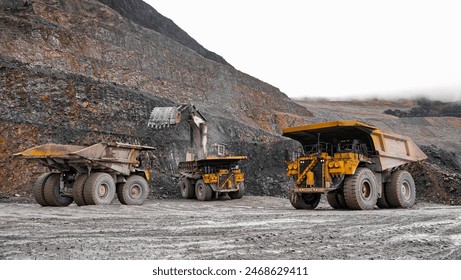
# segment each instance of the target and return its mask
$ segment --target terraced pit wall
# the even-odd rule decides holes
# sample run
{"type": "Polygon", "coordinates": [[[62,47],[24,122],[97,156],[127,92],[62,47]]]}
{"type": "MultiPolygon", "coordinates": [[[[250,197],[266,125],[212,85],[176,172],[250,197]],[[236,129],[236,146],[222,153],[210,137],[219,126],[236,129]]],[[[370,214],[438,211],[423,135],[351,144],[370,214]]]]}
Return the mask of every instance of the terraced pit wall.
{"type": "MultiPolygon", "coordinates": [[[[4,195],[29,195],[33,180],[43,171],[22,161],[15,161],[10,157],[14,153],[40,144],[49,143],[88,145],[101,141],[118,141],[155,146],[157,158],[155,192],[158,197],[178,197],[176,166],[184,157],[189,135],[187,123],[165,131],[150,131],[146,125],[150,110],[156,106],[171,106],[181,103],[194,103],[209,120],[209,143],[238,143],[239,153],[255,155],[248,161],[254,164],[241,163],[248,174],[256,174],[252,166],[263,164],[265,169],[257,171],[257,180],[248,175],[247,189],[250,194],[260,194],[263,188],[267,194],[281,194],[284,183],[266,188],[266,179],[275,174],[284,174],[284,149],[280,150],[281,156],[273,156],[274,162],[269,162],[265,155],[272,152],[273,145],[294,145],[278,136],[282,127],[301,122],[312,113],[296,104],[276,88],[235,69],[226,62],[209,56],[194,46],[179,42],[170,34],[162,34],[140,22],[134,20],[117,8],[118,2],[104,1],[115,9],[98,1],[49,0],[45,1],[0,0],[0,23],[2,27],[0,35],[0,113],[0,191],[4,195]]],[[[125,2],[132,16],[145,4],[137,0],[125,2]]],[[[164,23],[168,19],[158,17],[164,23]]]]}
{"type": "MultiPolygon", "coordinates": [[[[128,87],[94,80],[85,76],[58,71],[47,67],[27,64],[0,56],[0,89],[3,93],[0,97],[0,178],[0,194],[5,195],[13,195],[30,196],[33,182],[44,170],[23,160],[12,159],[12,154],[43,143],[61,143],[77,145],[89,145],[99,142],[117,142],[137,143],[157,147],[154,186],[153,190],[156,197],[179,197],[177,170],[177,162],[184,160],[186,150],[189,144],[189,128],[187,124],[159,131],[155,131],[147,128],[147,122],[151,109],[157,106],[174,106],[173,101],[134,90],[128,87]]],[[[283,195],[286,191],[288,179],[283,177],[285,168],[284,155],[285,150],[296,144],[259,129],[243,125],[235,120],[214,116],[206,111],[202,111],[211,119],[209,133],[211,143],[228,141],[230,150],[250,157],[248,161],[242,163],[242,167],[247,175],[247,189],[249,194],[283,195]],[[279,177],[277,184],[267,184],[279,177]]]]}

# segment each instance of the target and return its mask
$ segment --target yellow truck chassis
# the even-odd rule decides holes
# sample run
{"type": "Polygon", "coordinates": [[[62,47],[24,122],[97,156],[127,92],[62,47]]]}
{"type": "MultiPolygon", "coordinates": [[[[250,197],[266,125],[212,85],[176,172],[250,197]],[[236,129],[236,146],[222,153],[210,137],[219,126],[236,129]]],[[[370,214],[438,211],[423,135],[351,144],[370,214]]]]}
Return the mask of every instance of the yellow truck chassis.
{"type": "Polygon", "coordinates": [[[238,166],[239,162],[247,158],[246,156],[210,156],[201,160],[181,162],[178,167],[181,175],[183,176],[181,184],[181,193],[183,197],[188,199],[195,198],[204,201],[227,193],[231,199],[238,199],[242,198],[245,192],[244,179],[244,174],[238,166]]]}

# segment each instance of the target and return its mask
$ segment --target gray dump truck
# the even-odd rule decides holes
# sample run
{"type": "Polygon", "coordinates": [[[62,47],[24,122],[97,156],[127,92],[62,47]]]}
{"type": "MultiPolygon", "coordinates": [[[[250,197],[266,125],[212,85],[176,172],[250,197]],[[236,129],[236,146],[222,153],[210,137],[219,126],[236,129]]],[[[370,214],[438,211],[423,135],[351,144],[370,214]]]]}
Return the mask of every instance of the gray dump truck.
{"type": "Polygon", "coordinates": [[[117,143],[99,143],[89,146],[47,144],[39,146],[14,154],[15,157],[38,163],[48,168],[49,172],[42,174],[35,182],[33,188],[33,195],[38,204],[45,206],[67,206],[74,201],[78,206],[110,204],[116,195],[122,204],[131,205],[139,205],[144,203],[149,193],[150,168],[154,157],[150,152],[154,147],[117,143]]]}

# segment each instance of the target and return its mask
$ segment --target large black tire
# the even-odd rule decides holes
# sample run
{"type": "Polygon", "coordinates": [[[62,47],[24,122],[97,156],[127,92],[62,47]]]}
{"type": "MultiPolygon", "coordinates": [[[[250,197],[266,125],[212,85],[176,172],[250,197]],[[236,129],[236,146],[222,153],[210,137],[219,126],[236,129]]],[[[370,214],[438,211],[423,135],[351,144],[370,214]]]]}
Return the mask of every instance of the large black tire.
{"type": "Polygon", "coordinates": [[[245,192],[245,186],[243,182],[239,183],[239,190],[235,192],[229,192],[228,194],[231,199],[240,199],[244,196],[245,192]]]}
{"type": "Polygon", "coordinates": [[[48,205],[51,206],[55,206],[57,207],[62,206],[66,206],[70,205],[73,201],[73,198],[71,197],[62,196],[60,192],[60,176],[62,175],[58,174],[54,173],[55,174],[50,175],[46,181],[44,185],[44,192],[43,190],[45,200],[48,205]]]}
{"type": "Polygon", "coordinates": [[[386,193],[387,201],[390,207],[397,207],[408,208],[413,206],[415,202],[416,196],[415,184],[413,179],[410,173],[404,170],[399,170],[392,173],[391,177],[391,181],[390,185],[386,189],[386,193]]]}
{"type": "Polygon", "coordinates": [[[378,197],[377,194],[377,182],[376,178],[371,170],[367,168],[359,167],[356,171],[354,175],[346,176],[344,184],[344,197],[347,204],[350,209],[355,210],[369,210],[373,209],[376,205],[378,197]]]}
{"type": "Polygon", "coordinates": [[[327,201],[332,208],[337,209],[348,209],[348,207],[345,200],[344,195],[341,191],[333,191],[335,192],[331,192],[326,195],[327,201]]]}
{"type": "Polygon", "coordinates": [[[382,187],[383,188],[382,191],[381,197],[378,198],[377,202],[377,206],[381,209],[386,209],[391,208],[388,202],[387,196],[386,193],[386,189],[388,189],[390,184],[388,183],[384,183],[382,187]]]}
{"type": "Polygon", "coordinates": [[[290,201],[290,202],[295,209],[305,209],[310,210],[315,209],[318,205],[320,201],[321,195],[320,193],[305,193],[303,194],[299,194],[289,195],[290,201]]]}
{"type": "Polygon", "coordinates": [[[190,179],[185,177],[181,179],[180,188],[182,197],[188,199],[192,199],[196,198],[195,192],[195,188],[190,179]]]}
{"type": "Polygon", "coordinates": [[[116,190],[115,183],[113,179],[109,174],[100,172],[91,174],[86,181],[84,187],[84,199],[87,205],[106,205],[110,204],[115,197],[116,190]]]}
{"type": "Polygon", "coordinates": [[[72,191],[72,195],[75,203],[79,206],[83,206],[87,204],[84,199],[84,186],[88,176],[87,174],[80,174],[75,181],[73,185],[72,191]]]}
{"type": "Polygon", "coordinates": [[[342,190],[341,191],[337,193],[337,200],[342,210],[343,209],[349,209],[349,208],[345,200],[344,194],[342,190]]]}
{"type": "Polygon", "coordinates": [[[145,202],[147,198],[149,193],[149,189],[148,182],[142,177],[138,175],[131,175],[124,184],[119,184],[117,187],[117,195],[119,200],[122,204],[129,205],[141,205],[145,202]]]}
{"type": "Polygon", "coordinates": [[[49,176],[53,174],[54,173],[47,172],[38,177],[33,186],[33,194],[36,201],[39,205],[44,206],[48,206],[48,204],[45,199],[44,194],[44,186],[46,181],[49,177],[49,176]]]}
{"type": "Polygon", "coordinates": [[[126,202],[123,195],[123,187],[125,183],[116,183],[116,193],[117,197],[121,204],[126,205],[128,204],[127,200],[126,202]]]}
{"type": "Polygon", "coordinates": [[[197,200],[202,201],[207,201],[211,199],[213,191],[209,185],[204,183],[203,180],[198,180],[196,183],[195,188],[195,192],[197,200]]]}

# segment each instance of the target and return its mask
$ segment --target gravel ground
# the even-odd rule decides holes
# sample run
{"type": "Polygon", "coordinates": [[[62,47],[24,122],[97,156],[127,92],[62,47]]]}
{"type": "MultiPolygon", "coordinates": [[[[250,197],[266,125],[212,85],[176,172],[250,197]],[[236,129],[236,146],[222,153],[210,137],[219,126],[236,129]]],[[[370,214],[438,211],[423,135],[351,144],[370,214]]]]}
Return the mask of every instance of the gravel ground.
{"type": "Polygon", "coordinates": [[[78,207],[74,204],[63,208],[42,207],[32,203],[0,203],[0,259],[14,260],[29,259],[231,259],[316,259],[322,260],[343,259],[421,259],[432,260],[461,258],[461,206],[447,206],[438,204],[418,203],[411,209],[404,209],[361,211],[340,211],[332,209],[323,201],[315,211],[294,210],[285,198],[247,196],[240,200],[216,200],[204,203],[193,200],[153,200],[142,206],[125,206],[117,203],[106,206],[92,206],[78,207]]]}

